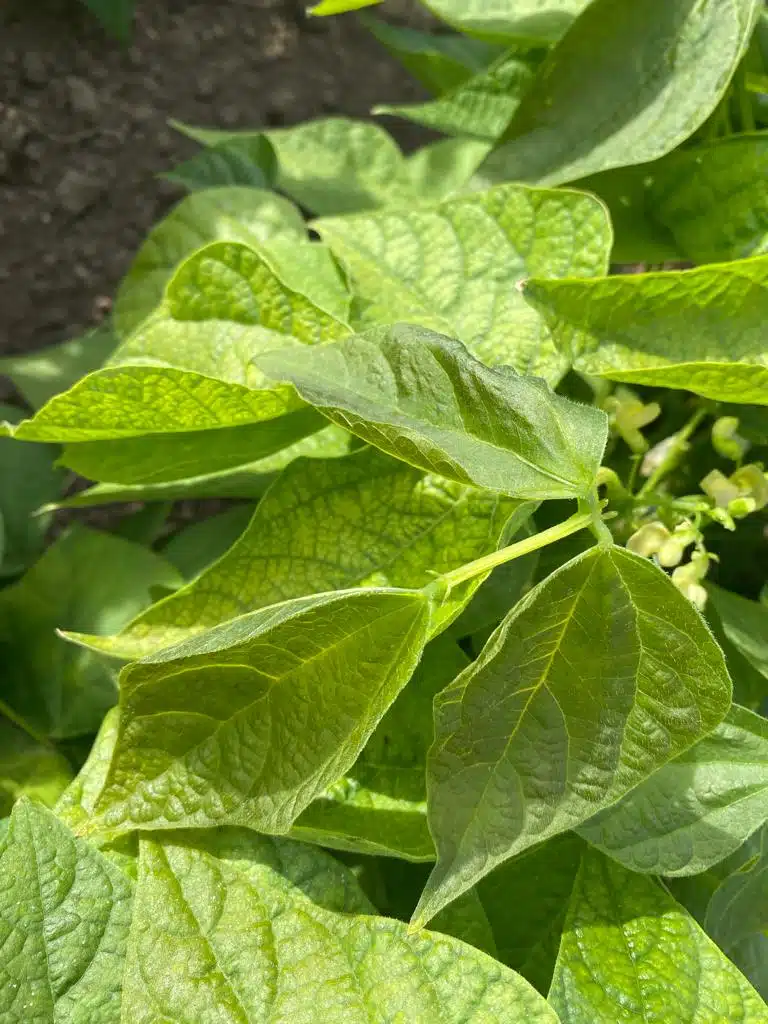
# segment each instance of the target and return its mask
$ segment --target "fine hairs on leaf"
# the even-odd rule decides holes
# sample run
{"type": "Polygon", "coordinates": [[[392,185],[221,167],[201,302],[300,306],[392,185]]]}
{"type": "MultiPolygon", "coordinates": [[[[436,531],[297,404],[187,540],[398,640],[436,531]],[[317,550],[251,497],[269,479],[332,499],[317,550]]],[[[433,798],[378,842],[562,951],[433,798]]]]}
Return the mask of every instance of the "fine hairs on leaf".
{"type": "MultiPolygon", "coordinates": [[[[260,21],[296,51],[231,80],[260,118],[233,131],[212,96],[205,128],[170,122],[184,136],[181,163],[153,169],[180,195],[148,232],[95,328],[0,358],[0,594],[0,1024],[768,1024],[768,8],[758,0],[422,0],[427,10],[367,12],[373,0],[321,0],[298,28],[280,4],[260,21]],[[271,101],[301,71],[317,110],[338,90],[338,111],[303,122],[271,101]],[[399,77],[374,63],[397,60],[399,77]]],[[[125,43],[134,3],[82,0],[125,43]]],[[[137,46],[164,60],[163,18],[137,15],[137,46]]]]}

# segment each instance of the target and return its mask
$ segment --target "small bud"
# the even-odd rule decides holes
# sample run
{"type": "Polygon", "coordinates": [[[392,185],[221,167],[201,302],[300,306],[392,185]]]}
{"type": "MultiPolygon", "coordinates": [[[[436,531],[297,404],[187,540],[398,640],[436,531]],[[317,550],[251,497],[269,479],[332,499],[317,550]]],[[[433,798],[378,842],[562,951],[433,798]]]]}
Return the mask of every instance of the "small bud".
{"type": "Polygon", "coordinates": [[[663,545],[669,541],[671,535],[665,526],[659,522],[651,522],[640,527],[628,540],[626,544],[627,549],[643,557],[650,557],[658,552],[663,545]]]}
{"type": "Polygon", "coordinates": [[[713,446],[718,454],[725,458],[735,462],[740,462],[750,447],[750,442],[738,434],[739,420],[732,416],[725,416],[716,420],[712,428],[711,437],[713,446]]]}
{"type": "Polygon", "coordinates": [[[725,509],[719,507],[715,507],[709,511],[710,518],[721,525],[726,529],[732,532],[736,530],[736,524],[731,514],[725,509]]]}
{"type": "Polygon", "coordinates": [[[715,501],[716,505],[721,508],[728,508],[729,503],[740,497],[741,493],[738,487],[719,470],[713,470],[700,481],[701,490],[715,501]]]}
{"type": "Polygon", "coordinates": [[[665,568],[670,568],[679,565],[683,557],[685,546],[677,539],[673,537],[660,547],[658,554],[658,560],[660,565],[665,568]]]}
{"type": "Polygon", "coordinates": [[[761,468],[755,464],[748,464],[735,471],[731,476],[730,480],[738,488],[741,495],[750,497],[754,499],[756,509],[761,509],[768,505],[768,478],[761,468]]]}
{"type": "Polygon", "coordinates": [[[757,504],[754,498],[747,496],[743,496],[735,499],[728,504],[727,513],[734,519],[741,519],[746,517],[757,510],[757,504]]]}
{"type": "Polygon", "coordinates": [[[655,402],[645,405],[638,396],[628,388],[618,387],[615,392],[604,401],[603,406],[611,417],[611,424],[634,453],[641,454],[647,451],[648,444],[640,430],[655,420],[661,412],[661,406],[655,402]]]}

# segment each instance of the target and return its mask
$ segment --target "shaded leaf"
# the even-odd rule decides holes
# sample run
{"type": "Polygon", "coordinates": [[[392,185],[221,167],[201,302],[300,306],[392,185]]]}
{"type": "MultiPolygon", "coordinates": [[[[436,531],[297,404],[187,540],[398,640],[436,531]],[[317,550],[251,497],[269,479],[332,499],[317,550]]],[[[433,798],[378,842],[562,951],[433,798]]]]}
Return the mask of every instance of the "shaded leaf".
{"type": "Polygon", "coordinates": [[[116,701],[117,693],[112,671],[101,657],[73,646],[56,635],[57,628],[107,635],[116,631],[151,602],[154,587],[175,588],[182,580],[169,564],[149,550],[110,534],[74,527],[51,546],[19,582],[0,591],[0,660],[3,666],[3,700],[42,734],[57,737],[74,736],[96,731],[106,710],[116,701]]]}
{"type": "Polygon", "coordinates": [[[15,801],[24,795],[51,807],[72,779],[72,769],[65,757],[52,746],[37,740],[4,716],[0,709],[0,817],[8,816],[15,801]]]}
{"type": "Polygon", "coordinates": [[[632,873],[597,852],[584,853],[571,900],[549,1000],[564,1024],[643,1024],[650,1020],[674,1024],[764,1024],[768,1019],[768,1008],[740,972],[732,965],[694,921],[654,880],[632,873]]]}
{"type": "Polygon", "coordinates": [[[0,977],[0,1015],[6,1021],[66,1024],[97,1020],[101,1024],[120,1024],[122,972],[131,918],[132,885],[126,877],[86,841],[77,840],[49,811],[24,799],[16,805],[0,851],[0,977]]]}
{"type": "MultiPolygon", "coordinates": [[[[729,956],[735,955],[738,963],[738,949],[756,935],[768,936],[768,827],[764,827],[762,831],[754,836],[750,847],[755,853],[743,866],[725,879],[713,894],[706,911],[705,929],[729,956]]],[[[764,988],[765,975],[764,967],[761,976],[764,988]]]]}
{"type": "Polygon", "coordinates": [[[181,185],[191,191],[220,186],[239,186],[268,189],[272,187],[277,175],[277,158],[269,139],[263,134],[255,133],[245,138],[225,141],[205,149],[162,176],[168,180],[181,185]]]}
{"type": "Polygon", "coordinates": [[[428,815],[439,858],[416,914],[421,923],[502,862],[533,845],[579,825],[621,797],[710,732],[727,713],[732,689],[722,655],[698,613],[660,569],[624,549],[596,547],[573,559],[524,597],[492,636],[478,659],[436,701],[435,741],[428,759],[428,815]]]}
{"type": "Polygon", "coordinates": [[[726,637],[748,661],[752,667],[768,681],[768,606],[760,602],[752,601],[722,588],[710,585],[708,589],[709,598],[722,624],[726,637]]]}
{"type": "Polygon", "coordinates": [[[370,215],[320,220],[314,225],[347,268],[366,323],[407,321],[457,336],[475,356],[486,362],[510,364],[519,371],[541,374],[556,383],[566,370],[541,319],[524,303],[517,287],[525,277],[589,276],[606,272],[612,233],[603,206],[592,197],[568,191],[532,190],[522,186],[508,185],[443,202],[432,210],[388,211],[370,215]]]}
{"type": "Polygon", "coordinates": [[[473,0],[469,3],[464,0],[430,0],[430,9],[439,16],[463,31],[491,39],[532,41],[544,44],[554,41],[564,32],[591,0],[473,0]]]}
{"type": "Polygon", "coordinates": [[[134,14],[134,0],[82,0],[99,20],[106,31],[118,41],[127,43],[131,36],[134,14]]]}
{"type": "Polygon", "coordinates": [[[653,774],[613,806],[601,812],[579,827],[579,835],[633,871],[670,876],[701,873],[731,854],[768,819],[768,720],[735,705],[711,734],[653,774]]]}
{"type": "Polygon", "coordinates": [[[384,1020],[410,1022],[439,1020],[449,1024],[470,1024],[519,1019],[538,1024],[554,1024],[556,1016],[525,981],[490,958],[453,939],[427,932],[411,937],[402,923],[372,916],[351,875],[325,855],[307,846],[226,831],[189,836],[187,840],[142,841],[139,879],[125,988],[125,1004],[135,1024],[154,1022],[159,1004],[168,1023],[215,1017],[226,1024],[247,1020],[312,1020],[314,1024],[370,1024],[384,1020]]]}
{"type": "MultiPolygon", "coordinates": [[[[365,449],[341,460],[299,460],[287,468],[258,506],[245,534],[223,558],[185,588],[149,609],[112,641],[110,651],[123,658],[140,657],[260,607],[311,594],[361,586],[423,588],[435,577],[498,548],[510,520],[513,531],[530,512],[528,505],[422,473],[373,449],[365,449]]],[[[458,613],[482,580],[482,576],[454,589],[438,611],[432,629],[442,628],[458,613]]]]}
{"type": "Polygon", "coordinates": [[[520,377],[508,367],[489,368],[474,359],[458,341],[407,324],[371,330],[333,345],[310,348],[297,360],[288,349],[261,356],[256,362],[273,379],[291,381],[300,395],[330,419],[383,450],[411,464],[461,482],[528,499],[581,496],[591,490],[604,448],[607,426],[604,414],[555,395],[541,379],[520,377]]]}
{"type": "Polygon", "coordinates": [[[553,186],[610,168],[642,163],[659,158],[691,136],[716,108],[744,52],[755,21],[759,0],[738,0],[724,5],[720,0],[647,0],[641,5],[618,0],[592,0],[565,36],[545,60],[514,117],[479,174],[488,182],[516,180],[553,186]]]}
{"type": "Polygon", "coordinates": [[[246,529],[253,515],[254,507],[251,502],[234,506],[200,521],[192,523],[175,534],[162,548],[162,555],[175,566],[185,580],[192,580],[224,555],[241,536],[246,529]]]}
{"type": "Polygon", "coordinates": [[[768,405],[768,346],[763,325],[768,311],[768,257],[758,257],[738,263],[698,268],[693,270],[597,278],[590,281],[529,281],[524,296],[545,316],[562,357],[582,373],[619,381],[688,390],[713,400],[768,405]]]}
{"type": "Polygon", "coordinates": [[[120,676],[120,729],[112,764],[90,828],[111,834],[140,829],[242,824],[272,833],[285,832],[302,810],[350,767],[418,662],[428,627],[429,603],[421,592],[374,589],[321,595],[288,602],[246,615],[127,667],[120,676]]]}

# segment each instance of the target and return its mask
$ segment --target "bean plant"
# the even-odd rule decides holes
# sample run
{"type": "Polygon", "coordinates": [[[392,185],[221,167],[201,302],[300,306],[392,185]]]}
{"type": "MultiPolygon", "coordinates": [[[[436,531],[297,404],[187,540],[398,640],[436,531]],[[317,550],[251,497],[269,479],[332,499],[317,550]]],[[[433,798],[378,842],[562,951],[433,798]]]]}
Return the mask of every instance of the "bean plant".
{"type": "MultiPolygon", "coordinates": [[[[759,0],[431,0],[435,31],[417,31],[365,12],[355,14],[433,98],[375,110],[439,132],[437,140],[405,154],[379,121],[330,117],[288,127],[235,132],[177,124],[200,148],[166,176],[188,193],[150,233],[117,292],[109,324],[57,348],[3,362],[20,400],[3,411],[0,592],[0,1020],[9,1024],[385,1024],[767,1024],[768,981],[768,16],[759,0]],[[191,499],[218,499],[216,514],[183,526],[191,499]]],[[[324,0],[314,17],[365,5],[324,0]]]]}

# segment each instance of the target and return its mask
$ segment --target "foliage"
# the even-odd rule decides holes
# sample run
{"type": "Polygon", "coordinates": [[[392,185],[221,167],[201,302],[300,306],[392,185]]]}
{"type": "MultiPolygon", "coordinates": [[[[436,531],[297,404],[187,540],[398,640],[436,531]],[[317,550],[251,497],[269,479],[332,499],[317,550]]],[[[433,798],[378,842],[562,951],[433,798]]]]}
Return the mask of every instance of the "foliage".
{"type": "MultiPolygon", "coordinates": [[[[374,36],[434,95],[420,105],[379,107],[446,136],[406,155],[379,124],[332,117],[298,126],[235,132],[176,125],[201,145],[197,155],[165,175],[189,193],[150,233],[118,291],[111,323],[83,338],[1,364],[26,406],[2,407],[0,484],[0,1017],[10,1022],[343,1022],[768,1024],[768,418],[768,222],[765,181],[768,128],[768,19],[758,0],[431,0],[449,29],[426,33],[359,14],[374,36]],[[122,504],[129,510],[100,530],[71,523],[72,509],[122,504]],[[230,503],[212,517],[181,527],[173,503],[208,498],[230,503]],[[88,479],[87,490],[71,489],[67,469],[88,479]]],[[[322,17],[368,4],[326,0],[311,12],[322,17]]]]}

